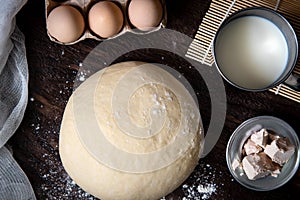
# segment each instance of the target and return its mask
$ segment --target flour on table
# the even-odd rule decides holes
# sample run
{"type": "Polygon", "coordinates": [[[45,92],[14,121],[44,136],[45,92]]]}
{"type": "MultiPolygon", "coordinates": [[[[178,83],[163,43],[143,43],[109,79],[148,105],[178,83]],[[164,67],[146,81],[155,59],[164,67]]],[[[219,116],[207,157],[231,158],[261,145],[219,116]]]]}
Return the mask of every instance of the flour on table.
{"type": "Polygon", "coordinates": [[[64,170],[62,166],[55,166],[55,163],[57,163],[57,156],[55,156],[51,153],[52,154],[44,154],[43,157],[46,161],[44,165],[48,167],[51,166],[53,167],[43,175],[41,176],[44,180],[42,185],[41,186],[42,192],[45,197],[46,200],[72,199],[96,200],[96,198],[84,191],[66,174],[65,174],[64,170]]]}
{"type": "Polygon", "coordinates": [[[87,79],[91,72],[89,71],[84,70],[80,70],[77,74],[77,79],[78,81],[83,82],[87,79]]]}
{"type": "Polygon", "coordinates": [[[222,191],[222,188],[224,184],[220,183],[220,180],[218,179],[218,185],[216,179],[222,177],[222,172],[218,170],[209,164],[203,163],[205,162],[200,162],[199,167],[198,165],[199,170],[195,170],[191,177],[193,181],[192,183],[188,183],[188,182],[181,186],[184,193],[184,197],[182,197],[182,200],[203,200],[210,199],[214,194],[218,194],[218,197],[222,191]]]}

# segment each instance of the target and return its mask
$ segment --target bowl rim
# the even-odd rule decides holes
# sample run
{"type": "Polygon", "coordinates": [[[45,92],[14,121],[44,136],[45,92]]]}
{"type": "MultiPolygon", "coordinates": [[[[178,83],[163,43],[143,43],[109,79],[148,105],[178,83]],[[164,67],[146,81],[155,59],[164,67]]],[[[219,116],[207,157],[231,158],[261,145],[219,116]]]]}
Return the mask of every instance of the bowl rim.
{"type": "MultiPolygon", "coordinates": [[[[212,41],[212,54],[215,66],[217,69],[219,73],[223,78],[225,80],[231,85],[237,88],[245,91],[254,92],[260,92],[265,91],[283,83],[292,73],[296,65],[298,56],[299,54],[299,49],[298,38],[294,28],[287,19],[286,17],[285,17],[280,13],[270,8],[265,7],[261,6],[252,6],[254,7],[250,7],[239,9],[241,10],[236,11],[229,15],[222,21],[217,30],[212,41]],[[237,84],[226,76],[221,69],[220,64],[218,61],[217,57],[216,48],[216,43],[219,36],[221,32],[226,26],[226,25],[235,20],[245,16],[237,16],[239,15],[248,12],[256,11],[256,10],[272,14],[283,21],[285,24],[293,34],[293,37],[295,44],[296,51],[294,60],[292,66],[288,71],[286,75],[274,81],[269,85],[265,87],[261,88],[249,88],[241,86],[237,84]]],[[[249,16],[256,16],[254,15],[246,15],[249,16]]],[[[281,29],[279,30],[283,33],[281,29]]]]}
{"type": "MultiPolygon", "coordinates": [[[[257,191],[268,191],[276,189],[282,186],[288,182],[296,173],[297,172],[299,167],[300,153],[300,148],[299,137],[295,131],[288,123],[281,119],[273,116],[262,115],[264,116],[258,116],[250,118],[241,123],[234,131],[231,135],[227,143],[226,150],[226,160],[227,166],[231,174],[237,182],[241,184],[243,186],[249,189],[257,191]],[[275,121],[283,124],[291,130],[292,131],[288,131],[293,135],[293,139],[295,139],[295,144],[293,143],[295,145],[296,149],[295,148],[295,153],[297,153],[296,162],[296,163],[292,169],[288,174],[289,175],[285,177],[282,182],[271,188],[265,188],[253,187],[249,184],[246,184],[242,181],[240,179],[235,172],[232,167],[232,159],[230,156],[230,147],[234,141],[238,132],[246,125],[255,121],[261,120],[262,119],[266,119],[275,121]]],[[[288,136],[289,140],[291,140],[290,136],[289,138],[288,136]]]]}

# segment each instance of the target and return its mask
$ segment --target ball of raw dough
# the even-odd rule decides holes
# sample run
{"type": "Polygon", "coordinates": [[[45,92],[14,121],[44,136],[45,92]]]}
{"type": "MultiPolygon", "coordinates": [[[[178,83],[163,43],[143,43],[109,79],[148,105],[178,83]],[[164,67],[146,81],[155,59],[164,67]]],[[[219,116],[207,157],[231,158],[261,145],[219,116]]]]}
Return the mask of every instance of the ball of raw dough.
{"type": "Polygon", "coordinates": [[[87,192],[101,199],[143,200],[150,199],[157,199],[166,195],[174,190],[183,183],[186,178],[191,174],[198,162],[203,146],[203,141],[202,125],[199,110],[194,100],[186,88],[170,73],[160,67],[150,64],[138,62],[124,62],[106,68],[98,72],[89,78],[77,88],[69,100],[64,114],[60,133],[59,146],[60,156],[64,167],[73,180],[87,192]]]}

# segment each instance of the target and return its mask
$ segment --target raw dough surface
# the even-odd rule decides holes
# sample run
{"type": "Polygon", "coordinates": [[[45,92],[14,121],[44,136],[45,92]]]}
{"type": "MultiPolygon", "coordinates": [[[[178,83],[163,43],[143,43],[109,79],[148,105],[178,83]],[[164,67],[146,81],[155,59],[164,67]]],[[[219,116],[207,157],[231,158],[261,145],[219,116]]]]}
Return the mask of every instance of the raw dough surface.
{"type": "Polygon", "coordinates": [[[59,149],[62,162],[66,170],[76,183],[88,192],[101,199],[131,199],[157,199],[173,191],[191,174],[198,162],[203,146],[203,130],[199,110],[194,100],[188,91],[175,77],[165,70],[155,65],[139,62],[124,62],[106,68],[98,72],[86,80],[72,95],[65,110],[60,133],[59,149]]]}

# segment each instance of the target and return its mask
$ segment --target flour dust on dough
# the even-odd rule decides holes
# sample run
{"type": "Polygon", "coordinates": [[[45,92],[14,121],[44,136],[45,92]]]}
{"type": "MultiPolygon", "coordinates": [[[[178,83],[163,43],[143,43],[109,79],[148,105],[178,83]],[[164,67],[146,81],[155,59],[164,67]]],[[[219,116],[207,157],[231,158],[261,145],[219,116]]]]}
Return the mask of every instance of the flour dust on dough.
{"type": "Polygon", "coordinates": [[[199,109],[192,96],[182,83],[166,70],[156,65],[140,62],[123,62],[108,67],[97,72],[78,87],[70,98],[66,107],[61,127],[59,143],[59,151],[63,165],[67,172],[79,186],[91,194],[102,199],[120,199],[124,200],[157,199],[166,195],[179,187],[192,172],[197,164],[203,148],[203,129],[199,109]]]}

